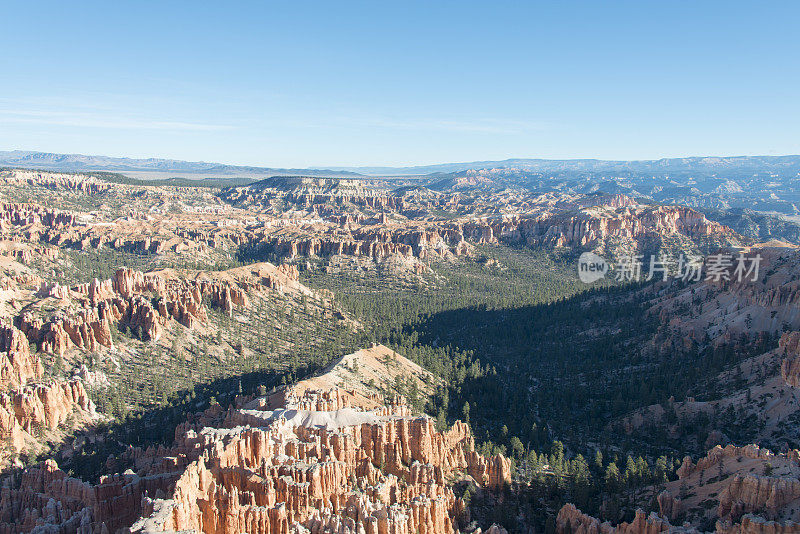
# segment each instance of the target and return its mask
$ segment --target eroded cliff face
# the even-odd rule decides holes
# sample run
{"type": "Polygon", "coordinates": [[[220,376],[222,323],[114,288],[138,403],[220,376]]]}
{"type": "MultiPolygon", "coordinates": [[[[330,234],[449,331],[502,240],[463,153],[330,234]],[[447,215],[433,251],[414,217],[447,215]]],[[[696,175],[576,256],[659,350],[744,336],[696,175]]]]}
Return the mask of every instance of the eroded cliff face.
{"type": "Polygon", "coordinates": [[[786,384],[793,387],[800,387],[800,332],[790,332],[783,335],[779,342],[779,350],[783,351],[784,357],[781,363],[781,375],[786,384]]]}
{"type": "Polygon", "coordinates": [[[39,227],[56,229],[60,230],[77,224],[77,215],[71,212],[48,208],[33,204],[11,203],[2,203],[0,206],[0,231],[7,231],[14,227],[39,227]]]}
{"type": "Polygon", "coordinates": [[[695,464],[687,456],[677,472],[680,480],[687,484],[697,485],[706,473],[716,473],[720,478],[724,477],[721,491],[717,492],[717,517],[723,523],[733,524],[746,514],[757,514],[768,520],[774,520],[788,513],[783,519],[797,519],[797,515],[787,510],[788,504],[800,502],[800,483],[796,476],[800,470],[800,451],[794,450],[786,454],[774,454],[769,450],[753,445],[742,447],[729,445],[724,448],[717,446],[695,464]]]}
{"type": "Polygon", "coordinates": [[[730,520],[739,519],[743,514],[750,513],[776,515],[781,508],[794,501],[800,499],[800,481],[778,477],[774,477],[747,473],[749,474],[737,474],[719,497],[718,516],[730,520]]]}
{"type": "MultiPolygon", "coordinates": [[[[462,192],[461,188],[490,183],[481,175],[464,175],[449,185],[450,192],[416,189],[388,190],[385,184],[360,182],[356,180],[329,180],[322,184],[307,179],[293,178],[276,178],[249,185],[225,190],[220,196],[235,206],[277,213],[288,204],[296,210],[304,210],[345,226],[370,221],[370,226],[363,226],[360,230],[374,233],[390,227],[372,225],[386,221],[379,215],[398,214],[410,221],[431,220],[433,213],[444,210],[460,216],[455,223],[444,220],[428,223],[428,230],[448,231],[456,229],[459,234],[479,243],[488,243],[506,240],[535,246],[588,248],[595,249],[602,247],[608,239],[627,240],[636,249],[640,239],[679,236],[696,241],[736,239],[732,231],[705,218],[701,213],[686,207],[668,206],[645,206],[624,195],[594,195],[588,196],[561,194],[536,195],[523,192],[462,192]],[[345,220],[338,217],[344,211],[352,211],[355,215],[345,220]]],[[[333,245],[333,238],[326,238],[330,243],[318,247],[298,244],[298,251],[310,250],[315,253],[342,248],[343,252],[361,254],[367,245],[333,245]]],[[[356,239],[369,243],[371,239],[356,239]]]]}
{"type": "MultiPolygon", "coordinates": [[[[341,532],[346,533],[452,533],[468,515],[465,505],[453,492],[453,482],[465,477],[490,490],[510,483],[510,461],[500,455],[487,459],[476,453],[468,426],[457,421],[449,430],[439,431],[431,418],[414,415],[406,404],[376,405],[368,393],[340,389],[336,386],[314,389],[314,384],[331,384],[342,380],[343,362],[319,376],[267,397],[241,398],[227,411],[216,405],[177,428],[173,446],[129,450],[123,455],[134,468],[122,474],[104,477],[94,485],[66,476],[51,459],[41,467],[28,469],[7,480],[0,501],[0,533],[41,531],[97,533],[127,531],[142,533],[188,531],[211,533],[341,532]]],[[[381,346],[343,358],[369,365],[371,356],[389,351],[381,346]]]]}
{"type": "Polygon", "coordinates": [[[88,395],[81,380],[74,379],[67,381],[50,381],[42,384],[26,386],[15,389],[10,389],[0,395],[0,433],[7,441],[1,455],[16,452],[21,452],[43,438],[47,430],[53,431],[73,418],[78,422],[96,419],[95,407],[88,395]]]}
{"type": "MultiPolygon", "coordinates": [[[[683,206],[645,206],[624,195],[596,195],[544,194],[498,192],[490,194],[412,190],[392,191],[383,184],[331,179],[325,185],[304,179],[276,178],[273,182],[226,189],[202,199],[203,205],[175,217],[163,212],[131,210],[127,217],[106,218],[101,212],[84,213],[60,211],[33,204],[7,204],[0,206],[0,237],[17,238],[22,234],[29,243],[84,250],[108,248],[130,252],[164,255],[194,254],[207,257],[230,246],[251,250],[266,250],[290,259],[300,256],[353,256],[378,261],[394,256],[428,262],[468,255],[474,244],[503,242],[538,247],[560,247],[593,250],[614,255],[639,252],[654,244],[702,251],[711,244],[737,245],[742,239],[726,227],[708,220],[701,213],[683,206]]],[[[114,195],[129,198],[131,204],[151,208],[156,199],[165,205],[180,204],[180,191],[105,183],[85,177],[52,176],[47,173],[15,175],[6,176],[6,182],[31,184],[60,191],[79,191],[87,195],[114,195]]]]}
{"type": "Polygon", "coordinates": [[[23,291],[18,284],[9,285],[8,290],[12,298],[23,296],[33,303],[20,314],[9,318],[10,324],[0,325],[0,436],[5,440],[0,448],[0,462],[6,463],[17,453],[40,450],[43,443],[57,435],[59,429],[76,427],[99,418],[81,380],[44,379],[44,369],[36,349],[63,356],[71,350],[97,351],[113,347],[112,329],[119,324],[138,333],[145,339],[159,340],[172,319],[189,328],[201,328],[208,321],[207,306],[215,307],[229,314],[248,305],[248,291],[309,291],[299,284],[297,268],[286,266],[276,267],[269,264],[257,264],[216,274],[162,272],[146,273],[122,268],[111,279],[91,282],[70,287],[42,284],[38,290],[23,291]]]}
{"type": "Polygon", "coordinates": [[[491,242],[499,240],[520,241],[532,246],[564,247],[601,250],[609,239],[627,241],[632,251],[638,251],[642,238],[660,239],[669,236],[679,236],[700,244],[711,239],[721,241],[736,238],[731,230],[707,219],[700,212],[681,206],[662,206],[654,207],[623,205],[617,209],[612,205],[600,207],[594,206],[560,210],[547,210],[535,215],[508,217],[501,219],[489,219],[464,225],[466,233],[482,242],[491,242]]]}
{"type": "Polygon", "coordinates": [[[689,510],[700,500],[704,498],[717,502],[715,517],[718,533],[745,528],[745,523],[761,525],[765,532],[779,532],[800,529],[800,515],[797,510],[800,503],[800,483],[797,478],[800,473],[800,451],[792,450],[785,454],[774,454],[769,450],[753,445],[742,447],[729,445],[724,448],[717,446],[695,464],[687,457],[678,471],[679,482],[696,494],[685,499],[684,509],[689,510]],[[709,482],[708,477],[717,476],[714,483],[709,482]],[[750,520],[743,519],[749,515],[750,520]]]}
{"type": "Polygon", "coordinates": [[[601,522],[596,518],[583,513],[572,504],[566,504],[560,510],[556,519],[556,531],[560,534],[654,534],[662,532],[698,533],[697,529],[688,526],[676,527],[654,512],[647,515],[643,510],[637,510],[634,519],[629,523],[625,522],[613,527],[610,522],[601,522]]]}
{"type": "Polygon", "coordinates": [[[114,185],[90,176],[78,174],[69,174],[15,169],[7,171],[0,172],[0,177],[8,183],[15,184],[21,186],[25,185],[41,187],[53,190],[62,190],[78,192],[90,195],[100,194],[111,189],[114,185]]]}
{"type": "Polygon", "coordinates": [[[0,463],[5,463],[9,455],[37,446],[48,430],[53,431],[73,416],[77,421],[95,419],[95,410],[80,380],[47,380],[31,386],[27,383],[42,379],[43,367],[37,355],[30,352],[28,339],[22,331],[12,326],[0,326],[0,401],[0,436],[3,440],[3,445],[0,449],[0,463]]]}
{"type": "Polygon", "coordinates": [[[29,468],[20,473],[14,474],[5,480],[0,501],[0,534],[15,534],[25,532],[61,532],[103,534],[113,533],[124,529],[138,517],[141,504],[141,496],[145,494],[160,495],[168,490],[175,477],[165,474],[141,477],[131,473],[103,477],[97,486],[69,476],[58,467],[54,460],[46,460],[41,467],[29,468]]]}
{"type": "Polygon", "coordinates": [[[110,383],[104,373],[86,370],[67,381],[62,375],[64,365],[80,364],[86,352],[100,353],[101,358],[108,355],[117,340],[127,341],[127,336],[116,331],[117,327],[142,340],[158,340],[173,333],[177,323],[204,335],[216,326],[209,320],[209,309],[217,309],[230,316],[249,307],[251,298],[261,299],[276,291],[293,298],[306,295],[316,298],[316,294],[301,284],[297,267],[260,263],[225,271],[164,270],[146,273],[126,268],[120,269],[109,279],[68,286],[44,282],[36,276],[27,276],[30,269],[13,261],[3,263],[6,273],[10,267],[20,272],[12,277],[3,277],[5,282],[0,292],[0,302],[7,317],[0,325],[0,440],[0,465],[19,464],[21,458],[46,451],[50,443],[58,443],[65,432],[83,427],[102,418],[88,398],[83,378],[100,387],[108,387],[110,383]],[[45,375],[44,361],[61,363],[45,375]]]}
{"type": "Polygon", "coordinates": [[[800,269],[800,252],[793,248],[773,247],[751,248],[746,255],[748,261],[759,256],[759,277],[755,280],[746,276],[740,281],[732,275],[733,267],[719,280],[704,280],[654,300],[650,312],[657,314],[663,323],[679,333],[664,341],[671,343],[733,343],[744,334],[753,336],[765,331],[778,336],[789,330],[800,330],[800,281],[796,278],[800,269]]]}
{"type": "MultiPolygon", "coordinates": [[[[446,432],[439,432],[430,418],[408,416],[402,407],[365,412],[350,406],[333,411],[299,410],[291,403],[281,410],[263,411],[245,408],[227,415],[226,424],[261,421],[258,428],[237,425],[227,431],[206,429],[202,432],[215,442],[181,475],[170,498],[164,501],[145,499],[143,507],[152,513],[134,525],[131,531],[144,533],[190,530],[207,533],[241,532],[270,533],[302,530],[376,533],[453,532],[465,506],[454,494],[448,482],[452,477],[470,475],[479,485],[494,489],[510,482],[510,461],[500,456],[488,459],[477,454],[467,426],[459,422],[446,432]]],[[[313,399],[323,393],[327,398],[350,398],[337,392],[305,390],[300,400],[304,406],[317,402],[313,399]]]]}
{"type": "Polygon", "coordinates": [[[372,257],[378,259],[394,254],[428,259],[470,253],[470,243],[495,243],[502,242],[554,248],[560,247],[606,251],[610,239],[621,244],[610,253],[625,251],[636,252],[647,242],[669,238],[676,238],[692,248],[707,246],[712,243],[738,242],[736,236],[728,229],[707,219],[700,213],[688,208],[675,206],[643,207],[584,207],[573,203],[555,210],[548,204],[532,208],[532,213],[511,216],[468,218],[455,222],[441,221],[422,225],[411,223],[401,226],[384,225],[366,226],[353,230],[333,232],[321,232],[313,237],[299,235],[275,238],[264,237],[263,241],[270,242],[277,253],[290,258],[297,256],[327,256],[339,254],[372,257]]]}
{"type": "Polygon", "coordinates": [[[30,352],[29,343],[24,333],[13,326],[7,325],[0,325],[0,389],[17,386],[24,384],[29,380],[40,377],[44,371],[38,357],[30,352]]]}
{"type": "Polygon", "coordinates": [[[740,522],[733,524],[726,522],[718,522],[716,526],[716,532],[719,534],[795,534],[800,532],[800,524],[793,522],[770,521],[756,515],[748,514],[743,516],[740,522]]]}
{"type": "Polygon", "coordinates": [[[687,456],[677,472],[679,480],[668,483],[667,489],[657,496],[658,513],[637,511],[634,521],[615,526],[582,513],[571,504],[565,505],[558,514],[557,531],[564,534],[579,532],[604,534],[621,533],[632,534],[662,532],[697,532],[697,524],[715,524],[715,531],[720,534],[754,532],[766,534],[777,534],[800,531],[800,450],[793,450],[785,454],[776,454],[755,445],[740,447],[729,445],[724,448],[717,446],[695,464],[687,456]]]}
{"type": "Polygon", "coordinates": [[[171,272],[144,273],[125,268],[118,270],[113,278],[101,282],[97,280],[70,288],[57,285],[42,287],[39,295],[58,299],[63,302],[59,312],[48,318],[29,312],[23,313],[18,319],[20,328],[31,342],[36,343],[41,350],[62,355],[71,348],[94,351],[113,346],[112,325],[121,324],[140,334],[143,339],[159,340],[171,319],[192,330],[208,322],[206,303],[231,315],[236,307],[245,308],[249,303],[247,291],[281,290],[302,292],[296,268],[287,266],[275,267],[270,264],[256,264],[252,266],[224,272],[220,278],[190,278],[171,272]]]}

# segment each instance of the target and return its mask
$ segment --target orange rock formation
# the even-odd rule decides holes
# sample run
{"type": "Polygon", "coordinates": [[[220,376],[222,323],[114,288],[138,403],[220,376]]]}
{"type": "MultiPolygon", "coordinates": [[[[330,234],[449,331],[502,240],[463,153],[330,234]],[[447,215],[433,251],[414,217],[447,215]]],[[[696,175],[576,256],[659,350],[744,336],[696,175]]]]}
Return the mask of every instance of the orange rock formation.
{"type": "Polygon", "coordinates": [[[97,486],[66,476],[51,459],[39,468],[28,469],[6,482],[0,502],[0,534],[29,531],[102,533],[122,530],[142,533],[188,531],[222,533],[355,532],[374,533],[453,533],[468,515],[463,502],[453,494],[452,480],[469,476],[485,488],[498,488],[510,482],[510,461],[500,455],[488,459],[477,454],[467,425],[457,421],[448,431],[438,431],[430,418],[410,415],[409,407],[399,404],[364,410],[357,403],[370,400],[334,389],[314,390],[303,386],[296,392],[291,388],[279,398],[292,399],[278,409],[263,409],[278,397],[239,400],[239,407],[223,410],[217,405],[195,418],[195,423],[178,426],[174,446],[132,450],[125,454],[137,471],[102,478],[97,486]]]}

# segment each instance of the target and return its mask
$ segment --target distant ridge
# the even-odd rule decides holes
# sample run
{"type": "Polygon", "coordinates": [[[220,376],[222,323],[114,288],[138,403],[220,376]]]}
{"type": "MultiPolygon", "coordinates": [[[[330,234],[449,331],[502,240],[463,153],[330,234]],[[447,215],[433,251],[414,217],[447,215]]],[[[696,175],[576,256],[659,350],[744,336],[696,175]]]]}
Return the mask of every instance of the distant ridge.
{"type": "Polygon", "coordinates": [[[638,173],[647,172],[661,173],[670,172],[698,172],[709,173],[727,171],[757,171],[773,170],[784,172],[800,173],[800,155],[786,155],[782,156],[729,156],[725,157],[705,156],[648,160],[553,159],[518,158],[502,160],[493,160],[400,167],[363,166],[359,167],[330,167],[331,170],[348,171],[366,175],[400,176],[454,173],[472,169],[511,168],[534,172],[634,172],[638,173]]]}
{"type": "Polygon", "coordinates": [[[64,154],[17,150],[13,151],[0,151],[0,165],[12,167],[32,168],[45,170],[77,172],[100,171],[123,173],[130,176],[147,179],[170,178],[251,178],[256,179],[279,175],[308,175],[318,177],[356,177],[361,175],[350,171],[318,169],[292,169],[231,165],[207,162],[190,162],[178,160],[151,158],[141,159],[75,154],[64,154]]]}
{"type": "Polygon", "coordinates": [[[686,174],[697,173],[709,175],[725,172],[734,172],[738,174],[773,172],[784,177],[800,177],[800,155],[770,156],[738,156],[722,157],[706,156],[625,161],[621,160],[575,159],[552,160],[519,158],[493,161],[493,160],[402,167],[380,166],[310,168],[296,169],[232,165],[209,162],[191,162],[178,160],[151,158],[141,159],[15,150],[0,152],[0,166],[18,167],[71,172],[102,171],[123,173],[129,176],[148,179],[179,178],[247,178],[257,180],[275,176],[343,177],[384,176],[412,176],[455,173],[475,169],[507,168],[530,172],[553,173],[567,172],[586,173],[686,174]]]}

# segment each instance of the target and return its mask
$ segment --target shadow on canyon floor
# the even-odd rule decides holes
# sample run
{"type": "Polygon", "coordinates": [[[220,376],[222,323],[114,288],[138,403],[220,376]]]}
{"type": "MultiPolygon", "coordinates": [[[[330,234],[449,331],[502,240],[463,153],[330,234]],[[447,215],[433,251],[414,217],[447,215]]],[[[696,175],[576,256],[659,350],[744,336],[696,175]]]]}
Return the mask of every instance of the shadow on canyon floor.
{"type": "MultiPolygon", "coordinates": [[[[131,447],[168,446],[173,443],[176,427],[185,422],[195,413],[200,412],[217,402],[224,408],[234,403],[236,395],[248,395],[271,389],[281,384],[281,378],[289,378],[290,373],[271,369],[224,378],[196,385],[193,389],[185,389],[178,392],[163,405],[130,414],[122,420],[103,422],[74,433],[59,443],[51,444],[51,451],[35,459],[41,461],[47,458],[54,458],[61,468],[71,475],[96,484],[100,476],[113,472],[121,472],[130,467],[119,455],[131,447]]],[[[297,377],[312,373],[315,369],[307,367],[297,370],[297,377]]],[[[9,473],[8,469],[0,473],[0,478],[9,473]]]]}

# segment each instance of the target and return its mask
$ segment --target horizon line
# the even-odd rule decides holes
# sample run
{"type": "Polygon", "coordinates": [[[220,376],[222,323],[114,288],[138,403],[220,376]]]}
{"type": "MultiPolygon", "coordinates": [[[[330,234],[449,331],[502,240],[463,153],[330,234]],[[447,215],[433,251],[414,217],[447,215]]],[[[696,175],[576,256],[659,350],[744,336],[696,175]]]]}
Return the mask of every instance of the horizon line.
{"type": "Polygon", "coordinates": [[[133,161],[144,160],[176,162],[192,164],[219,165],[236,167],[287,170],[349,170],[379,168],[389,169],[433,167],[451,165],[463,165],[489,163],[502,163],[516,161],[563,162],[573,161],[577,162],[584,161],[623,163],[657,162],[666,160],[699,159],[775,158],[800,157],[800,154],[776,154],[772,155],[760,153],[749,154],[664,156],[655,158],[646,158],[626,159],[594,157],[509,157],[501,159],[477,159],[469,161],[440,161],[436,163],[410,164],[311,165],[302,167],[260,164],[254,164],[232,163],[215,161],[178,159],[174,157],[150,156],[145,157],[123,156],[115,156],[100,154],[91,154],[75,152],[54,152],[39,150],[12,149],[8,150],[0,150],[0,154],[9,154],[13,153],[102,158],[133,161]]]}

